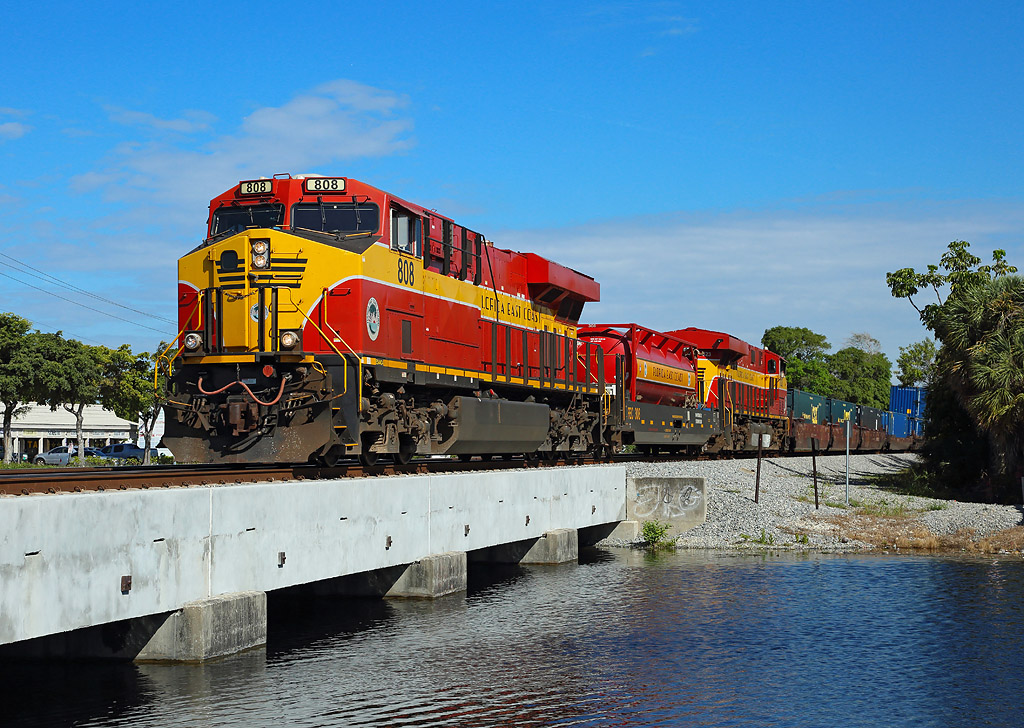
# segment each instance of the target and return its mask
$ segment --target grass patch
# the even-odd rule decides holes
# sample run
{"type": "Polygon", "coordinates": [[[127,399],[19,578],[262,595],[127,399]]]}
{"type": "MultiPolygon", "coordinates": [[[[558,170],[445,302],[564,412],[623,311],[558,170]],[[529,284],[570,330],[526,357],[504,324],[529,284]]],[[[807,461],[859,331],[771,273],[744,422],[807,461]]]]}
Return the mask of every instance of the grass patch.
{"type": "Polygon", "coordinates": [[[877,502],[869,503],[857,501],[851,498],[850,506],[857,509],[859,513],[863,515],[896,518],[908,515],[908,510],[905,503],[890,503],[884,499],[877,502]]]}
{"type": "Polygon", "coordinates": [[[766,529],[762,528],[761,531],[760,536],[756,537],[741,533],[740,536],[744,541],[761,545],[774,545],[775,542],[773,534],[766,532],[766,529]]]}
{"type": "Polygon", "coordinates": [[[963,529],[953,534],[934,534],[921,524],[909,518],[903,519],[877,515],[858,515],[853,517],[835,516],[827,520],[840,527],[843,537],[864,542],[882,549],[972,553],[979,554],[1019,553],[1024,551],[1024,526],[1017,526],[980,537],[973,529],[963,529]]]}
{"type": "Polygon", "coordinates": [[[880,489],[896,494],[938,499],[948,499],[956,496],[947,487],[940,483],[936,482],[934,476],[923,468],[921,464],[917,463],[903,470],[865,476],[869,483],[880,489]]]}

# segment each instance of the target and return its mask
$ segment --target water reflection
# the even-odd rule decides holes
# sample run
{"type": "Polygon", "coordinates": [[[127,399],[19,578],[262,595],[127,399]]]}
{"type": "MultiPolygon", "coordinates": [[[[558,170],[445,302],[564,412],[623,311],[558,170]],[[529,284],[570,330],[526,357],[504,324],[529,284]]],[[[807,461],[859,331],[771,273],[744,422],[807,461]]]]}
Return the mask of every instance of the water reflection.
{"type": "Polygon", "coordinates": [[[271,599],[270,647],[204,666],[115,666],[95,671],[75,668],[48,685],[71,685],[52,713],[81,725],[164,726],[282,724],[305,726],[694,725],[725,726],[880,725],[937,726],[1016,725],[1024,642],[1024,565],[1020,562],[909,557],[791,556],[743,556],[587,550],[578,566],[472,568],[469,593],[434,601],[345,599],[271,599]]]}

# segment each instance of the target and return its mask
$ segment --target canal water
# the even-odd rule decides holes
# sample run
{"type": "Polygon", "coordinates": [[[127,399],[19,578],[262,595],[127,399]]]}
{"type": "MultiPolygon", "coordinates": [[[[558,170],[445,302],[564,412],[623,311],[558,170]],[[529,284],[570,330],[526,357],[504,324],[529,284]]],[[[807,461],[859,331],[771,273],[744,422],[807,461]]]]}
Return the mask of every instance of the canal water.
{"type": "Polygon", "coordinates": [[[648,553],[614,549],[585,551],[578,566],[473,569],[469,593],[432,602],[384,600],[272,599],[268,648],[200,666],[75,664],[66,666],[5,665],[1,675],[0,725],[153,726],[693,726],[1024,726],[1024,563],[1020,559],[821,555],[729,555],[709,553],[648,553]]]}

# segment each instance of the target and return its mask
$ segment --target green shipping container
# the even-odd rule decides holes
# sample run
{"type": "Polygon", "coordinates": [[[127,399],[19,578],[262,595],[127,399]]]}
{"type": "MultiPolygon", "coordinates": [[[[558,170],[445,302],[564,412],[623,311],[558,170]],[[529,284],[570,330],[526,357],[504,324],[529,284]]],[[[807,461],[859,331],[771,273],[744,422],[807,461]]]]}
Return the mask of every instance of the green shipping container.
{"type": "Polygon", "coordinates": [[[856,424],[857,418],[857,405],[852,403],[833,399],[829,399],[829,405],[832,423],[836,424],[851,420],[853,424],[856,424]]]}
{"type": "Polygon", "coordinates": [[[799,390],[790,390],[787,397],[791,416],[795,419],[802,419],[815,424],[822,424],[827,422],[829,414],[828,399],[819,395],[799,390]]]}

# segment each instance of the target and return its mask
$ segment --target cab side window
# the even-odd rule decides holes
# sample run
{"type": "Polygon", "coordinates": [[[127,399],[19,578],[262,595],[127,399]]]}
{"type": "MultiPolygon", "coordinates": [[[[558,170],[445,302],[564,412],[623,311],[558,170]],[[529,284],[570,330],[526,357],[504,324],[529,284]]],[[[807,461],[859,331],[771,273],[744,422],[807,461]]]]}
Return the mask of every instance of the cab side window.
{"type": "Polygon", "coordinates": [[[391,245],[392,249],[418,257],[421,253],[422,225],[420,218],[407,211],[397,208],[392,208],[391,215],[391,245]]]}

